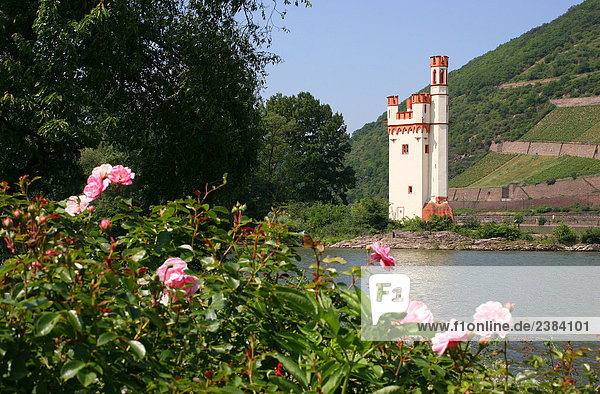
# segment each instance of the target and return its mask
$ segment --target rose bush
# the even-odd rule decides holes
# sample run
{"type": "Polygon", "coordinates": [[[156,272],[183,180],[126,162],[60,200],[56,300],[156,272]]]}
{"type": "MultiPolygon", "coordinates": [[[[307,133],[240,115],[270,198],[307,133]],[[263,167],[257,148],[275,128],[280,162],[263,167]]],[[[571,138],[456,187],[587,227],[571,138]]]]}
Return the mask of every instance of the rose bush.
{"type": "MultiPolygon", "coordinates": [[[[361,297],[357,288],[336,283],[341,258],[324,258],[324,245],[305,236],[304,242],[315,251],[316,266],[306,274],[294,264],[298,257],[293,248],[298,238],[275,212],[262,222],[253,222],[236,206],[232,211],[205,203],[203,194],[171,202],[144,212],[128,200],[122,200],[119,213],[110,218],[110,232],[86,209],[71,217],[68,202],[55,202],[27,194],[28,181],[25,177],[16,191],[0,184],[1,254],[0,279],[0,391],[5,392],[204,392],[389,392],[534,390],[592,390],[599,384],[592,368],[575,380],[572,363],[585,352],[572,349],[531,360],[533,371],[507,369],[481,357],[477,350],[488,345],[467,342],[437,355],[429,342],[369,342],[360,340],[361,297]],[[173,295],[167,304],[161,302],[165,294],[173,295]],[[559,360],[566,363],[554,369],[559,360]]],[[[348,274],[356,276],[356,270],[348,269],[348,274]]]]}

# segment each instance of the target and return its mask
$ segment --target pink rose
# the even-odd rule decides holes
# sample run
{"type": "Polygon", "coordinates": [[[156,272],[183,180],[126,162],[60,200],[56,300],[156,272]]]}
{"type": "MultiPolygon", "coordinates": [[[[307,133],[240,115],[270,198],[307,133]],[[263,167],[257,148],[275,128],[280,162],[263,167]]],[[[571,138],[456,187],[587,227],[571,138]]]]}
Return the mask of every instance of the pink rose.
{"type": "Polygon", "coordinates": [[[164,282],[167,287],[181,289],[185,291],[187,297],[189,297],[198,290],[200,286],[200,282],[198,278],[192,275],[184,274],[177,272],[170,275],[168,279],[164,282]]]}
{"type": "Polygon", "coordinates": [[[418,301],[410,301],[408,307],[406,311],[407,315],[400,321],[392,323],[398,325],[409,323],[434,323],[433,315],[426,305],[422,302],[418,301]]]}
{"type": "Polygon", "coordinates": [[[382,245],[377,242],[370,244],[368,248],[372,250],[371,258],[375,261],[380,262],[382,267],[391,266],[395,266],[395,259],[389,255],[390,247],[386,247],[382,245]]]}
{"type": "Polygon", "coordinates": [[[100,227],[104,230],[111,227],[111,223],[110,220],[106,219],[102,219],[100,223],[100,227]]]}
{"type": "MultiPolygon", "coordinates": [[[[448,331],[444,333],[438,333],[431,339],[432,349],[434,351],[441,355],[449,348],[456,347],[456,342],[461,341],[467,338],[467,332],[463,331],[448,331]]],[[[451,319],[449,323],[449,327],[456,327],[455,319],[451,319]]]]}
{"type": "Polygon", "coordinates": [[[132,172],[130,168],[121,166],[122,165],[119,165],[112,167],[112,170],[108,176],[109,180],[114,183],[119,183],[125,185],[131,185],[132,181],[135,177],[135,173],[132,172]]]}
{"type": "Polygon", "coordinates": [[[104,179],[100,175],[96,174],[91,174],[87,180],[87,184],[84,189],[84,193],[88,198],[93,199],[98,198],[103,191],[107,188],[110,182],[108,179],[104,179]]]}
{"type": "Polygon", "coordinates": [[[67,200],[65,212],[72,216],[79,214],[89,208],[88,206],[91,199],[84,195],[78,196],[72,196],[67,200]]]}
{"type": "Polygon", "coordinates": [[[35,261],[31,263],[28,268],[29,271],[34,270],[34,272],[39,268],[41,268],[41,264],[37,261],[35,261]]]}
{"type": "MultiPolygon", "coordinates": [[[[185,291],[187,297],[189,297],[199,289],[200,285],[200,281],[196,276],[185,274],[185,270],[187,270],[187,264],[179,258],[169,258],[159,267],[156,274],[161,282],[167,287],[174,289],[181,289],[185,291]]],[[[169,291],[165,289],[165,295],[161,298],[161,303],[168,304],[169,295],[169,291]]]]}
{"type": "Polygon", "coordinates": [[[480,326],[475,330],[476,334],[486,337],[496,333],[502,338],[505,338],[507,333],[499,327],[505,323],[510,323],[512,316],[508,308],[504,307],[500,302],[489,301],[478,306],[473,317],[476,325],[480,326]],[[487,327],[481,327],[485,325],[487,327]]]}
{"type": "Polygon", "coordinates": [[[92,170],[92,174],[94,175],[98,175],[103,179],[109,178],[108,177],[112,170],[112,166],[109,164],[103,164],[97,167],[96,167],[92,170]]]}
{"type": "Polygon", "coordinates": [[[161,282],[166,284],[172,274],[184,274],[184,271],[188,268],[187,264],[179,258],[168,258],[158,269],[156,274],[161,282]]]}
{"type": "Polygon", "coordinates": [[[5,227],[9,227],[13,225],[13,220],[8,217],[4,219],[3,222],[2,222],[5,227]]]}

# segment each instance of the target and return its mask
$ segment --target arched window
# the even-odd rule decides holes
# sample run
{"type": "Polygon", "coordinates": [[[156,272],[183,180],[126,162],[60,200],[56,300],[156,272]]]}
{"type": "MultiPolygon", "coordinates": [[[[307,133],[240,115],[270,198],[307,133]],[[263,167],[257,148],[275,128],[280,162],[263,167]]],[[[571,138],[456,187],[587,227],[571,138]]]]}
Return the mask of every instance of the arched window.
{"type": "Polygon", "coordinates": [[[444,84],[445,83],[444,81],[445,73],[444,75],[444,70],[440,70],[440,84],[444,84]]]}
{"type": "Polygon", "coordinates": [[[419,126],[416,131],[418,132],[416,133],[420,133],[421,132],[421,128],[419,126]]]}
{"type": "Polygon", "coordinates": [[[432,78],[432,83],[435,84],[437,83],[436,78],[436,71],[434,68],[432,78]]]}

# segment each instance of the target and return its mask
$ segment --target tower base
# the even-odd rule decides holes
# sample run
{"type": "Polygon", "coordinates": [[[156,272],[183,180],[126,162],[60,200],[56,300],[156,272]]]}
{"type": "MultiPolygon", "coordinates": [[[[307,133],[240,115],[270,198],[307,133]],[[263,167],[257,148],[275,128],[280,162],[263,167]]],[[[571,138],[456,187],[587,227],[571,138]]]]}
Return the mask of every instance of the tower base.
{"type": "Polygon", "coordinates": [[[443,216],[449,215],[454,223],[453,213],[450,206],[447,202],[443,202],[439,203],[427,202],[429,203],[425,203],[422,209],[422,220],[428,220],[432,215],[443,216]]]}

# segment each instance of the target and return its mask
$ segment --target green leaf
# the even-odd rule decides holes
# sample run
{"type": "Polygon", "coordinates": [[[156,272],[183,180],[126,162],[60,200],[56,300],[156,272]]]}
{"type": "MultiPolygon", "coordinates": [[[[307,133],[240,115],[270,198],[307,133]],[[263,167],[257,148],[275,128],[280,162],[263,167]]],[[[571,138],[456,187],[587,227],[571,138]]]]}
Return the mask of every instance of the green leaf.
{"type": "Polygon", "coordinates": [[[287,288],[280,286],[276,286],[276,297],[282,300],[290,307],[301,313],[306,314],[311,317],[316,317],[318,312],[316,303],[314,303],[307,297],[311,297],[303,292],[297,289],[293,288],[287,288]]]}
{"type": "Polygon", "coordinates": [[[160,244],[166,244],[170,242],[171,240],[171,235],[166,231],[161,231],[157,236],[157,242],[160,244]]]}
{"type": "Polygon", "coordinates": [[[131,347],[131,349],[135,355],[138,359],[142,359],[145,355],[146,354],[146,350],[143,344],[139,342],[134,340],[127,341],[131,347]]]}
{"type": "Polygon", "coordinates": [[[56,312],[45,312],[40,315],[39,319],[35,322],[35,336],[44,336],[50,333],[60,318],[60,314],[56,312]]]}
{"type": "Polygon", "coordinates": [[[98,347],[102,346],[107,343],[115,339],[116,338],[118,338],[118,335],[115,334],[110,332],[108,332],[100,335],[97,340],[97,345],[98,347]]]}
{"type": "Polygon", "coordinates": [[[305,327],[299,327],[299,329],[306,338],[317,345],[319,345],[323,339],[321,334],[317,330],[313,328],[311,329],[304,326],[305,327]]]}
{"type": "Polygon", "coordinates": [[[332,331],[335,336],[338,333],[340,328],[339,317],[338,313],[333,309],[328,309],[328,310],[321,313],[321,319],[324,320],[332,331]]]}
{"type": "Polygon", "coordinates": [[[16,381],[23,378],[27,375],[27,370],[24,357],[20,357],[15,360],[11,360],[9,371],[9,378],[16,381]]]}
{"type": "Polygon", "coordinates": [[[305,372],[293,361],[289,358],[281,354],[277,354],[277,360],[282,363],[283,368],[287,371],[301,384],[304,389],[308,389],[309,382],[305,372]]]}
{"type": "Polygon", "coordinates": [[[332,393],[338,388],[341,381],[348,371],[349,367],[348,365],[344,365],[339,368],[335,369],[335,370],[325,381],[322,387],[322,391],[325,393],[332,393]]]}
{"type": "Polygon", "coordinates": [[[146,250],[142,250],[137,252],[130,257],[130,259],[136,262],[138,262],[143,259],[146,255],[146,250]]]}
{"type": "Polygon", "coordinates": [[[79,360],[75,360],[73,359],[68,361],[63,365],[63,366],[61,370],[61,376],[65,381],[70,379],[74,377],[81,369],[85,367],[85,363],[79,360]]]}
{"type": "Polygon", "coordinates": [[[400,386],[392,385],[383,388],[372,393],[375,394],[385,394],[402,393],[403,391],[401,387],[400,386]]]}
{"type": "Polygon", "coordinates": [[[75,310],[71,310],[66,313],[67,319],[71,325],[76,331],[81,332],[82,330],[82,322],[80,317],[75,310]]]}
{"type": "Polygon", "coordinates": [[[271,376],[270,381],[279,387],[283,392],[288,393],[301,393],[305,391],[303,390],[302,390],[300,386],[299,386],[295,383],[288,380],[280,376],[271,376]]]}
{"type": "Polygon", "coordinates": [[[95,372],[82,369],[78,372],[77,373],[77,378],[85,388],[88,386],[96,380],[97,376],[95,372]]]}

